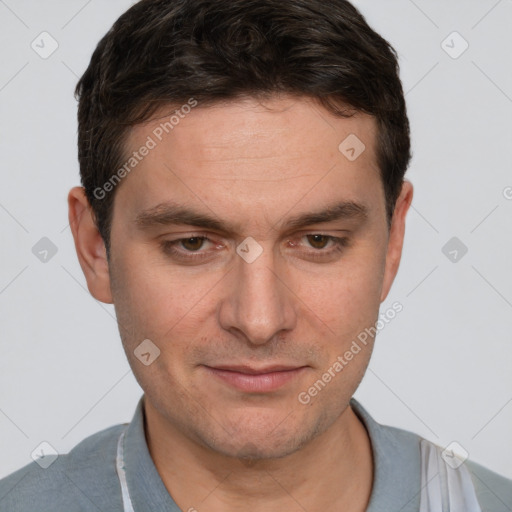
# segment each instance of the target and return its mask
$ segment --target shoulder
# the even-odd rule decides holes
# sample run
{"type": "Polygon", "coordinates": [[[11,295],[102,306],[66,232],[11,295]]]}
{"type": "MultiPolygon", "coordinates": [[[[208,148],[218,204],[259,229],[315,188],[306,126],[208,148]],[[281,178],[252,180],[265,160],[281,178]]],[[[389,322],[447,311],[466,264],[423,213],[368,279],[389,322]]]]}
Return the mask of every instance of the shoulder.
{"type": "Polygon", "coordinates": [[[60,454],[50,466],[44,469],[34,461],[0,480],[0,512],[57,512],[111,510],[120,509],[120,494],[115,468],[115,462],[117,450],[117,440],[124,426],[119,424],[89,436],[72,449],[69,454],[60,454]]]}
{"type": "MultiPolygon", "coordinates": [[[[477,501],[481,508],[481,512],[512,512],[512,480],[505,477],[471,460],[466,460],[464,464],[469,472],[474,489],[477,501]]],[[[394,427],[383,426],[381,432],[381,438],[388,442],[387,452],[397,452],[406,446],[412,447],[416,445],[418,453],[420,444],[425,439],[414,433],[394,427]]],[[[441,452],[443,448],[427,440],[441,452]]],[[[418,462],[416,457],[412,457],[415,467],[418,462]]],[[[411,464],[409,464],[409,470],[415,471],[411,464]]],[[[409,458],[413,452],[409,451],[409,458]]]]}
{"type": "Polygon", "coordinates": [[[512,509],[512,480],[498,474],[472,461],[466,461],[466,465],[470,473],[475,489],[477,497],[483,512],[510,512],[512,509]]]}
{"type": "MultiPolygon", "coordinates": [[[[418,510],[421,491],[421,481],[420,477],[424,464],[421,447],[425,444],[437,448],[439,457],[443,448],[434,443],[423,438],[415,433],[399,428],[377,423],[360,403],[353,399],[351,405],[368,430],[372,444],[377,469],[381,469],[380,473],[386,475],[386,485],[382,485],[374,493],[380,497],[390,494],[390,489],[394,491],[405,482],[416,492],[415,497],[408,504],[407,510],[418,510]]],[[[470,460],[466,460],[462,467],[467,468],[474,489],[474,493],[479,504],[482,512],[512,512],[512,481],[470,460]]],[[[379,477],[375,483],[379,486],[379,477]]],[[[381,510],[378,506],[374,510],[381,510]]],[[[381,484],[384,480],[380,478],[381,484]]]]}

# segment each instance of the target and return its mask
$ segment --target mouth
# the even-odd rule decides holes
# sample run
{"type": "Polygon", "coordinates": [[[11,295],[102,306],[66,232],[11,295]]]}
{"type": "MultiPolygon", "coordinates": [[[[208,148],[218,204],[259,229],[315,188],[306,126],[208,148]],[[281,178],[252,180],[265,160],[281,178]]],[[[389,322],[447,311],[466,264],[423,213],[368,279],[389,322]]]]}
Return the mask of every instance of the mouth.
{"type": "Polygon", "coordinates": [[[204,366],[208,373],[229,386],[241,391],[248,393],[262,393],[275,391],[296,379],[309,367],[305,366],[298,367],[278,365],[270,366],[258,368],[242,365],[240,366],[218,366],[216,367],[204,366]]]}

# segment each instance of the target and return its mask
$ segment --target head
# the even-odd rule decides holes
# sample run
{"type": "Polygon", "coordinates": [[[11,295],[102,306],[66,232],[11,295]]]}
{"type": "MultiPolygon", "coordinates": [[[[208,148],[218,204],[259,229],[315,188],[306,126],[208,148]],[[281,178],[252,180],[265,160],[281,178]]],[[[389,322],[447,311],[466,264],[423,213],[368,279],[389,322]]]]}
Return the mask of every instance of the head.
{"type": "Polygon", "coordinates": [[[409,127],[395,52],[386,41],[373,31],[353,5],[343,0],[258,0],[142,0],[123,14],[98,45],[76,91],[79,99],[79,159],[83,187],[69,192],[70,220],[79,259],[93,297],[115,305],[123,346],[136,377],[145,392],[146,402],[163,420],[203,446],[229,456],[281,457],[293,452],[328,429],[343,414],[368,365],[374,339],[368,339],[340,372],[331,369],[364,330],[374,325],[398,269],[412,185],[403,179],[410,159],[409,127]],[[301,368],[288,382],[270,391],[244,391],[230,384],[210,369],[237,366],[260,369],[278,366],[301,368]],[[330,370],[331,380],[307,405],[298,397],[330,370]],[[146,361],[139,359],[142,340],[152,340],[142,345],[146,361]]]}

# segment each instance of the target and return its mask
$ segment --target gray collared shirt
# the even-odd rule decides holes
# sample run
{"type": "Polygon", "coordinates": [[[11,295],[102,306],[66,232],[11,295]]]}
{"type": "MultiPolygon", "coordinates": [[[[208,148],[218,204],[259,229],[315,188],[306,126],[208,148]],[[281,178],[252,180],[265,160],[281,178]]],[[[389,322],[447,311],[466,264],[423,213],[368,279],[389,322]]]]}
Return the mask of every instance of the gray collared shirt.
{"type": "MultiPolygon", "coordinates": [[[[114,426],[90,436],[80,443],[68,455],[61,455],[45,470],[34,461],[0,481],[0,512],[123,512],[123,506],[120,482],[116,469],[117,444],[121,433],[125,431],[124,452],[126,479],[135,512],[181,512],[165,487],[152,460],[145,440],[143,397],[141,397],[132,420],[129,424],[114,426]]],[[[352,398],[351,406],[366,427],[371,441],[374,460],[374,482],[367,512],[418,512],[420,505],[421,478],[420,463],[420,442],[422,438],[411,432],[378,424],[356,400],[352,398]]],[[[512,512],[512,481],[470,461],[466,461],[482,512],[512,512]]]]}

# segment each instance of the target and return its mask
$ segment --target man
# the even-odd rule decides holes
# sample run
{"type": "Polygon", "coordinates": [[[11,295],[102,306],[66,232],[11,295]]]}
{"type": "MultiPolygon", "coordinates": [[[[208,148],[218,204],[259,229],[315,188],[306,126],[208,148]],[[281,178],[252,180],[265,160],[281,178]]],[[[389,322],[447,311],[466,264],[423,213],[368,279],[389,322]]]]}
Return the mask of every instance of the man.
{"type": "Polygon", "coordinates": [[[118,425],[89,437],[46,469],[30,464],[0,482],[0,511],[230,511],[242,509],[252,511],[491,511],[512,510],[512,482],[472,462],[454,463],[439,448],[411,433],[377,424],[353,397],[370,360],[381,303],[386,299],[398,269],[413,186],[403,178],[410,159],[409,124],[394,49],[368,26],[359,12],[345,0],[142,0],[123,14],[99,44],[79,85],[79,158],[83,186],[69,192],[69,216],[78,257],[92,295],[101,302],[114,303],[125,353],[144,393],[130,425],[118,425]]]}

